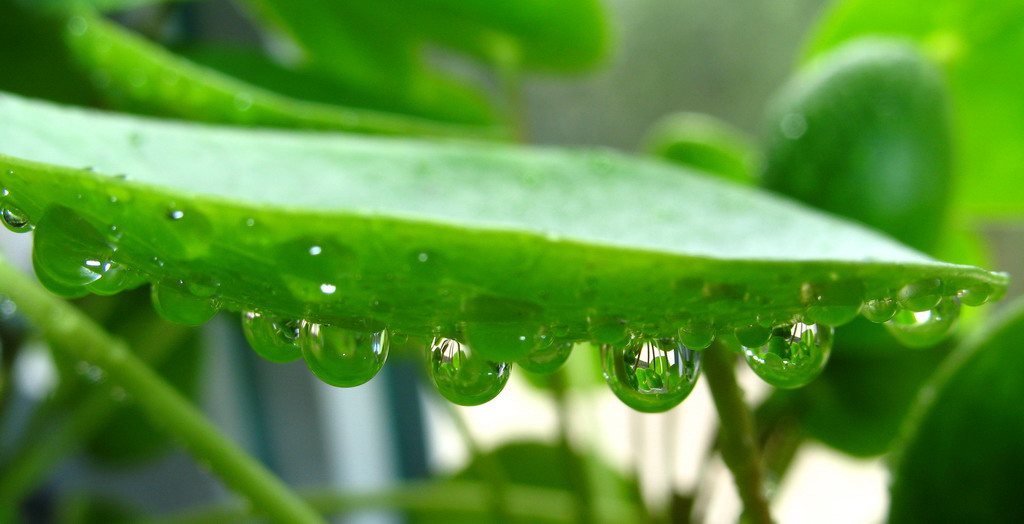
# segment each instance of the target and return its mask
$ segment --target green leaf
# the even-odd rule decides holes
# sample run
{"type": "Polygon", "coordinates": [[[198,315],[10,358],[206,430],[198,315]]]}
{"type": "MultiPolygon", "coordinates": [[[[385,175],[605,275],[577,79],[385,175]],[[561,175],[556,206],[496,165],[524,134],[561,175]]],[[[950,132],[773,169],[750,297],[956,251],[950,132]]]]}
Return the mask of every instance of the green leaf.
{"type": "Polygon", "coordinates": [[[694,113],[676,113],[662,118],[652,127],[644,141],[644,150],[664,159],[711,173],[739,183],[750,184],[758,172],[759,154],[752,140],[741,131],[728,124],[709,115],[694,113]]]}
{"type": "Polygon", "coordinates": [[[1024,183],[1019,175],[1019,167],[1024,164],[1024,149],[1018,146],[1024,139],[1024,96],[1024,74],[1011,65],[1024,62],[1024,1],[1012,0],[995,3],[952,0],[849,0],[836,3],[825,15],[807,49],[807,56],[814,56],[857,36],[871,34],[904,37],[914,42],[941,65],[950,84],[956,125],[957,157],[955,194],[956,209],[965,217],[1004,217],[1019,214],[1024,208],[1024,183]]]}
{"type": "Polygon", "coordinates": [[[1024,394],[1024,352],[1020,346],[1024,336],[1024,301],[1018,300],[1003,310],[998,317],[959,348],[919,397],[910,434],[895,461],[889,522],[1008,522],[1016,520],[1021,515],[1020,486],[1024,479],[1024,449],[1020,445],[1024,430],[1024,412],[1019,407],[1024,394]]]}
{"type": "Polygon", "coordinates": [[[675,336],[677,328],[697,320],[725,330],[771,319],[784,322],[821,303],[849,308],[868,298],[894,297],[901,288],[933,290],[939,278],[939,293],[948,296],[968,287],[1000,294],[1008,277],[977,268],[940,263],[865,229],[761,192],[699,175],[683,168],[602,151],[567,151],[451,141],[407,140],[264,130],[254,131],[147,119],[64,108],[5,95],[0,98],[0,154],[0,181],[8,214],[34,223],[36,275],[55,292],[71,294],[157,280],[163,310],[187,311],[253,310],[369,331],[384,327],[419,336],[454,332],[456,323],[475,320],[465,306],[486,302],[492,317],[503,305],[516,314],[529,311],[523,327],[557,326],[560,341],[615,338],[615,331],[641,327],[653,336],[675,336]]]}
{"type": "Polygon", "coordinates": [[[504,131],[480,126],[463,126],[302,99],[277,93],[192,62],[123,29],[86,9],[76,9],[67,14],[64,10],[51,12],[52,27],[59,28],[59,34],[50,37],[64,40],[73,60],[105,100],[117,108],[134,112],[202,121],[242,125],[337,130],[382,134],[497,136],[504,131]]]}

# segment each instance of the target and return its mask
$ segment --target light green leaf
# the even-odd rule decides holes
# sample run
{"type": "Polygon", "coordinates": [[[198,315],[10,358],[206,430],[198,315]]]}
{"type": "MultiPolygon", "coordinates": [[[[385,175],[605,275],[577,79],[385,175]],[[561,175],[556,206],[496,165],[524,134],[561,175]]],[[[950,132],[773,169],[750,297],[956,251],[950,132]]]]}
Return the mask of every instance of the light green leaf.
{"type": "MultiPolygon", "coordinates": [[[[526,148],[483,143],[390,139],[268,130],[254,131],[147,119],[64,108],[7,96],[0,99],[0,176],[7,214],[34,223],[36,272],[54,291],[70,295],[157,280],[167,307],[187,313],[191,323],[210,309],[255,310],[370,331],[383,327],[420,336],[452,332],[458,322],[493,322],[504,309],[528,330],[547,325],[564,340],[603,338],[630,327],[643,327],[650,335],[674,336],[678,326],[702,320],[724,330],[773,319],[783,322],[822,304],[847,308],[864,299],[895,296],[902,286],[926,279],[941,279],[946,297],[966,288],[1000,294],[1008,277],[977,268],[940,263],[861,227],[750,188],[739,187],[674,166],[608,152],[526,148]]],[[[907,289],[935,289],[934,280],[907,289]]]]}

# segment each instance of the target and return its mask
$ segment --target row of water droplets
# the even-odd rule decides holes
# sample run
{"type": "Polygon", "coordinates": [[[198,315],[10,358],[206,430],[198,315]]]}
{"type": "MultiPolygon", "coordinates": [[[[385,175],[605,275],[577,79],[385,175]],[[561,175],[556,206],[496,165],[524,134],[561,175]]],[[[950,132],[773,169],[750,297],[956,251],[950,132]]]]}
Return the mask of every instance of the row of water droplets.
{"type": "MultiPolygon", "coordinates": [[[[844,324],[859,314],[873,322],[882,322],[899,341],[913,347],[933,345],[946,337],[957,320],[961,302],[973,306],[989,301],[994,289],[983,282],[949,294],[940,279],[924,279],[880,298],[832,303],[824,296],[811,291],[804,315],[783,320],[762,316],[753,324],[736,328],[717,328],[712,321],[692,321],[668,337],[658,331],[648,335],[642,330],[629,331],[622,322],[590,322],[591,337],[601,341],[601,362],[610,388],[624,403],[640,411],[655,412],[673,408],[691,392],[700,374],[701,351],[723,334],[732,334],[751,369],[766,381],[782,389],[803,386],[821,373],[831,349],[832,326],[844,324]],[[618,332],[611,337],[606,336],[608,330],[618,332]]],[[[361,333],[320,323],[282,319],[250,311],[242,316],[246,335],[253,348],[268,361],[284,362],[303,358],[316,376],[334,386],[352,387],[369,381],[383,367],[389,348],[388,331],[361,333]]],[[[41,220],[55,222],[36,231],[33,256],[38,277],[48,288],[66,296],[80,296],[87,292],[107,295],[141,284],[146,278],[115,261],[117,228],[112,226],[105,237],[69,208],[50,208],[41,220]]],[[[429,345],[428,372],[438,391],[451,402],[474,406],[494,398],[506,384],[513,364],[487,359],[456,338],[436,336],[429,345]]],[[[482,347],[500,343],[517,354],[526,354],[515,362],[530,372],[551,373],[567,360],[575,343],[559,332],[557,337],[531,323],[528,328],[512,322],[492,332],[477,326],[469,338],[482,347]]],[[[166,279],[152,284],[154,308],[168,320],[196,326],[210,319],[220,308],[217,282],[199,276],[182,280],[166,279]]],[[[7,189],[0,189],[0,218],[7,228],[18,233],[35,229],[29,217],[12,203],[7,189]]],[[[183,221],[185,212],[177,209],[167,213],[169,221],[183,221]]],[[[335,291],[333,284],[321,284],[317,291],[330,295],[335,291]]],[[[321,246],[308,247],[310,257],[321,255],[321,246]]]]}

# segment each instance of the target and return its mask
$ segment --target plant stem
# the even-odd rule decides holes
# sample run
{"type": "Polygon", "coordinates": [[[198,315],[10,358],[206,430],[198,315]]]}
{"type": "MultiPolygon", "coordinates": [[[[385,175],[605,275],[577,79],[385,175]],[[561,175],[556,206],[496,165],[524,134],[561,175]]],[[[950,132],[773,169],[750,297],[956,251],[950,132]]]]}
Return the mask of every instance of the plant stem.
{"type": "MultiPolygon", "coordinates": [[[[452,513],[481,517],[490,511],[490,504],[486,499],[490,489],[485,483],[468,481],[423,481],[400,485],[372,492],[345,494],[321,490],[306,492],[303,497],[307,503],[326,516],[356,511],[381,508],[452,513]]],[[[508,484],[504,492],[505,504],[516,521],[568,524],[575,522],[575,512],[571,494],[557,489],[508,484]]],[[[242,508],[221,506],[194,510],[182,515],[151,521],[150,524],[215,524],[246,521],[251,518],[242,508]]],[[[632,522],[633,509],[607,499],[601,506],[602,515],[610,522],[632,522]]]]}
{"type": "Polygon", "coordinates": [[[496,455],[483,452],[473,435],[468,425],[454,405],[442,400],[458,433],[462,438],[470,454],[472,462],[476,463],[477,472],[489,488],[488,499],[493,521],[500,523],[506,523],[511,521],[504,493],[506,481],[503,469],[496,455]]]}
{"type": "Polygon", "coordinates": [[[576,522],[581,523],[595,522],[592,505],[592,496],[585,469],[581,459],[574,449],[570,437],[570,413],[567,396],[567,375],[563,368],[549,375],[549,379],[555,404],[558,423],[558,445],[563,455],[563,464],[568,480],[569,485],[574,495],[576,510],[576,522]]]}
{"type": "Polygon", "coordinates": [[[162,427],[179,438],[197,459],[209,465],[210,469],[236,491],[246,497],[257,510],[274,520],[299,523],[322,522],[321,518],[277,478],[220,433],[192,404],[129,351],[123,342],[113,338],[74,307],[52,296],[0,258],[0,290],[8,295],[18,306],[20,311],[40,328],[56,350],[64,352],[68,358],[89,362],[103,370],[111,381],[122,386],[158,427],[162,427]]]}
{"type": "Polygon", "coordinates": [[[720,420],[720,449],[724,462],[732,473],[748,519],[757,524],[770,524],[772,520],[764,492],[763,479],[763,467],[758,447],[751,413],[743,398],[743,392],[736,379],[734,355],[726,348],[717,343],[704,352],[704,371],[720,420]]]}

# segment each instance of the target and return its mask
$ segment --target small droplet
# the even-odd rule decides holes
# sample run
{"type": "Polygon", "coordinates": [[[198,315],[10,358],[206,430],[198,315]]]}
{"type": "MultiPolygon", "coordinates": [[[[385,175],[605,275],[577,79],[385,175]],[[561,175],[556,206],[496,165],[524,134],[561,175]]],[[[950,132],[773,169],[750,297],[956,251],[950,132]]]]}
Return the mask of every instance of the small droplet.
{"type": "Polygon", "coordinates": [[[152,286],[151,295],[153,306],[162,317],[171,322],[184,325],[195,326],[201,325],[211,319],[217,312],[219,308],[218,301],[212,297],[199,297],[192,294],[184,282],[171,280],[156,283],[152,286]]]}
{"type": "Polygon", "coordinates": [[[252,106],[254,101],[253,97],[250,93],[242,91],[236,94],[233,102],[236,109],[240,111],[245,111],[249,110],[252,106]]]}
{"type": "Polygon", "coordinates": [[[942,298],[943,284],[941,280],[937,278],[930,278],[921,280],[904,286],[898,293],[898,301],[900,306],[905,309],[914,312],[919,312],[931,310],[939,303],[942,298]]]}
{"type": "Polygon", "coordinates": [[[605,344],[601,346],[603,372],[610,389],[626,405],[638,411],[649,413],[664,412],[678,405],[691,393],[699,377],[703,352],[694,351],[671,339],[651,339],[635,337],[622,347],[605,344]]]}
{"type": "Polygon", "coordinates": [[[831,352],[833,328],[814,324],[797,323],[789,326],[774,329],[770,338],[765,344],[759,347],[751,347],[744,345],[744,353],[749,367],[766,382],[778,388],[789,389],[801,387],[810,382],[822,372],[831,352]]]}
{"type": "Polygon", "coordinates": [[[84,286],[101,278],[105,272],[117,266],[111,262],[114,249],[99,232],[87,221],[71,209],[64,207],[52,207],[45,212],[37,225],[33,243],[33,264],[37,277],[52,292],[65,297],[74,297],[83,296],[86,292],[84,286]]]}
{"type": "Polygon", "coordinates": [[[333,294],[337,291],[337,287],[335,285],[328,283],[323,283],[319,286],[322,293],[328,295],[333,294]]]}
{"type": "Polygon", "coordinates": [[[307,322],[303,324],[299,340],[302,355],[309,369],[322,381],[335,387],[353,387],[366,383],[377,375],[387,359],[389,350],[389,342],[387,330],[374,333],[361,333],[337,327],[307,322]]]}
{"type": "Polygon", "coordinates": [[[88,29],[88,23],[82,16],[73,16],[68,19],[67,28],[70,34],[74,36],[81,36],[85,34],[88,29]]]}
{"type": "Polygon", "coordinates": [[[466,301],[463,307],[463,313],[466,320],[463,329],[466,342],[484,358],[502,362],[514,362],[527,357],[531,351],[538,347],[542,330],[541,311],[538,306],[521,301],[487,296],[478,296],[466,301]]]}
{"type": "Polygon", "coordinates": [[[701,350],[710,346],[715,338],[715,327],[709,322],[692,322],[679,329],[678,334],[679,340],[687,347],[694,350],[701,350]]]}
{"type": "Polygon", "coordinates": [[[921,348],[935,345],[948,337],[956,323],[960,309],[960,300],[956,297],[949,297],[941,300],[932,310],[921,312],[916,312],[908,310],[901,310],[890,320],[885,325],[889,333],[903,345],[914,348],[921,348]]]}
{"type": "Polygon", "coordinates": [[[184,211],[180,210],[170,210],[167,215],[170,220],[179,220],[183,219],[185,215],[184,211]]]}
{"type": "Polygon", "coordinates": [[[249,344],[256,353],[268,361],[282,363],[291,362],[303,356],[298,342],[301,323],[297,321],[291,321],[250,311],[242,313],[242,325],[244,334],[249,344]]]}
{"type": "Polygon", "coordinates": [[[881,323],[891,319],[898,309],[898,305],[895,299],[891,297],[884,297],[866,301],[863,306],[861,312],[862,316],[868,320],[875,323],[881,323]]]}
{"type": "Polygon", "coordinates": [[[960,290],[957,295],[963,305],[974,307],[982,305],[989,301],[992,294],[992,288],[988,283],[981,282],[969,285],[960,290]]]}
{"type": "Polygon", "coordinates": [[[609,344],[616,345],[625,343],[628,337],[626,333],[626,320],[612,316],[600,315],[592,315],[588,317],[588,325],[590,336],[599,344],[609,344]]]}
{"type": "Polygon", "coordinates": [[[744,346],[749,347],[758,347],[767,343],[772,334],[772,328],[762,326],[758,324],[755,324],[744,327],[734,329],[735,338],[744,346]]]}
{"type": "Polygon", "coordinates": [[[798,113],[789,113],[784,116],[780,124],[780,130],[784,137],[791,140],[796,140],[803,136],[806,132],[808,128],[808,124],[805,115],[798,113]]]}
{"type": "Polygon", "coordinates": [[[561,367],[568,359],[573,349],[574,344],[570,342],[555,342],[551,340],[546,340],[541,347],[537,348],[532,351],[524,358],[518,361],[517,364],[526,370],[534,373],[545,374],[552,373],[561,367]]]}
{"type": "Polygon", "coordinates": [[[93,268],[100,273],[100,277],[94,281],[86,284],[86,289],[91,292],[98,295],[108,296],[117,294],[121,292],[131,285],[135,284],[136,280],[128,269],[112,260],[108,260],[100,266],[93,268]]]}
{"type": "Polygon", "coordinates": [[[5,227],[13,232],[22,233],[31,231],[33,227],[27,215],[18,208],[10,204],[3,204],[0,216],[5,227]]]}
{"type": "Polygon", "coordinates": [[[198,297],[211,297],[217,294],[220,283],[216,281],[213,277],[203,274],[197,274],[186,280],[186,285],[189,292],[198,297]]]}
{"type": "Polygon", "coordinates": [[[860,310],[863,297],[863,284],[859,281],[839,281],[839,282],[805,283],[801,289],[801,300],[807,306],[806,317],[815,323],[832,326],[841,326],[856,318],[860,310]]]}
{"type": "Polygon", "coordinates": [[[498,395],[504,387],[510,375],[511,365],[503,362],[493,362],[473,353],[468,346],[449,338],[437,337],[432,342],[428,358],[428,371],[437,391],[450,402],[465,406],[474,406],[488,402],[498,395]]]}

